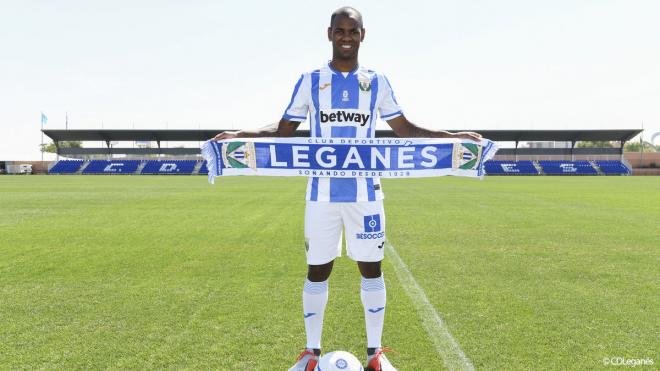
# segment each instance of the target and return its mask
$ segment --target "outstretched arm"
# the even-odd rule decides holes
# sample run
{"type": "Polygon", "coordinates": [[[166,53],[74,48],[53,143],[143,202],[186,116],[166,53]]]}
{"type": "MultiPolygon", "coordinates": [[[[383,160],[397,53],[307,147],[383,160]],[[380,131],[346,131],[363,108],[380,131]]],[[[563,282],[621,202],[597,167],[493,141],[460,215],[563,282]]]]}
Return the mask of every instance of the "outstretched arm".
{"type": "Polygon", "coordinates": [[[454,138],[471,140],[476,141],[480,141],[482,138],[480,134],[473,132],[461,132],[453,133],[446,131],[439,130],[437,131],[422,128],[407,120],[404,115],[400,115],[390,120],[387,120],[387,122],[397,136],[411,138],[419,137],[426,138],[454,138]]]}
{"type": "Polygon", "coordinates": [[[218,140],[238,138],[272,137],[291,137],[300,124],[300,122],[281,119],[279,123],[268,125],[259,129],[254,130],[226,131],[218,134],[212,139],[218,140]]]}

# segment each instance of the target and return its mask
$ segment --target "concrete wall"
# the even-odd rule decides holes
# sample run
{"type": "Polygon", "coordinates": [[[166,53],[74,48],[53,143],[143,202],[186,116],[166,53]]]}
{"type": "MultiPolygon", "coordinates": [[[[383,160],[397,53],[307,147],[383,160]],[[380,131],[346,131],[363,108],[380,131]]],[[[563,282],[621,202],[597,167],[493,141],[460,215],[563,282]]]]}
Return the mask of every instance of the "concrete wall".
{"type": "Polygon", "coordinates": [[[660,152],[649,153],[647,152],[643,153],[635,152],[628,152],[624,153],[625,159],[635,168],[656,168],[660,169],[660,152]]]}

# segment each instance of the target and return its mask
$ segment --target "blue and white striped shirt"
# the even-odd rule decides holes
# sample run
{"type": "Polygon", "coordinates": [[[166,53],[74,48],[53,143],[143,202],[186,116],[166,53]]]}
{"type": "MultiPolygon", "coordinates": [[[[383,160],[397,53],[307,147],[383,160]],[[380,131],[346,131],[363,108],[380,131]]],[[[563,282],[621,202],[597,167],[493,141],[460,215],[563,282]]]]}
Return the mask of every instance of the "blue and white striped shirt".
{"type": "MultiPolygon", "coordinates": [[[[402,111],[395,98],[391,86],[385,76],[360,66],[347,74],[334,70],[328,63],[320,69],[303,74],[297,82],[290,102],[283,116],[286,120],[303,122],[309,117],[311,137],[338,138],[374,138],[375,132],[377,110],[382,120],[388,120],[401,115],[402,111]]],[[[311,201],[340,202],[356,202],[382,200],[383,196],[379,178],[344,178],[310,177],[308,183],[306,200],[311,201]]]]}

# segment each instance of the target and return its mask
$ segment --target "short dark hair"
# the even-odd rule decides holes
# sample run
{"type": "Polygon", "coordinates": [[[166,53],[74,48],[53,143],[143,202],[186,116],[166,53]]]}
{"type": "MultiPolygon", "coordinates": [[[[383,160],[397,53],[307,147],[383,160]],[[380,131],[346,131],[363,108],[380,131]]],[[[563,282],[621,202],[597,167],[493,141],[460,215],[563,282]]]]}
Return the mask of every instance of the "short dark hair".
{"type": "Polygon", "coordinates": [[[337,16],[346,16],[355,19],[359,24],[360,28],[364,28],[363,25],[362,16],[360,12],[356,9],[352,7],[345,6],[340,8],[336,10],[332,13],[331,18],[330,27],[332,27],[334,21],[337,16]]]}

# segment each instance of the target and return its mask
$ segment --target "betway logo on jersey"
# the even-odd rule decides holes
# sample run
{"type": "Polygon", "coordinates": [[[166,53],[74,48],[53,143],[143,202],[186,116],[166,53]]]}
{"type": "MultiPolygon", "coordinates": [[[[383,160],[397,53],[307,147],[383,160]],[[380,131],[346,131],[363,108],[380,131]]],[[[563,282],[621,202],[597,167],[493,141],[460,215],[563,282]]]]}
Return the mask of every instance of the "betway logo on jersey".
{"type": "Polygon", "coordinates": [[[369,121],[371,115],[369,111],[362,111],[354,109],[340,109],[336,110],[320,110],[320,123],[354,123],[361,126],[365,126],[369,121]]]}

